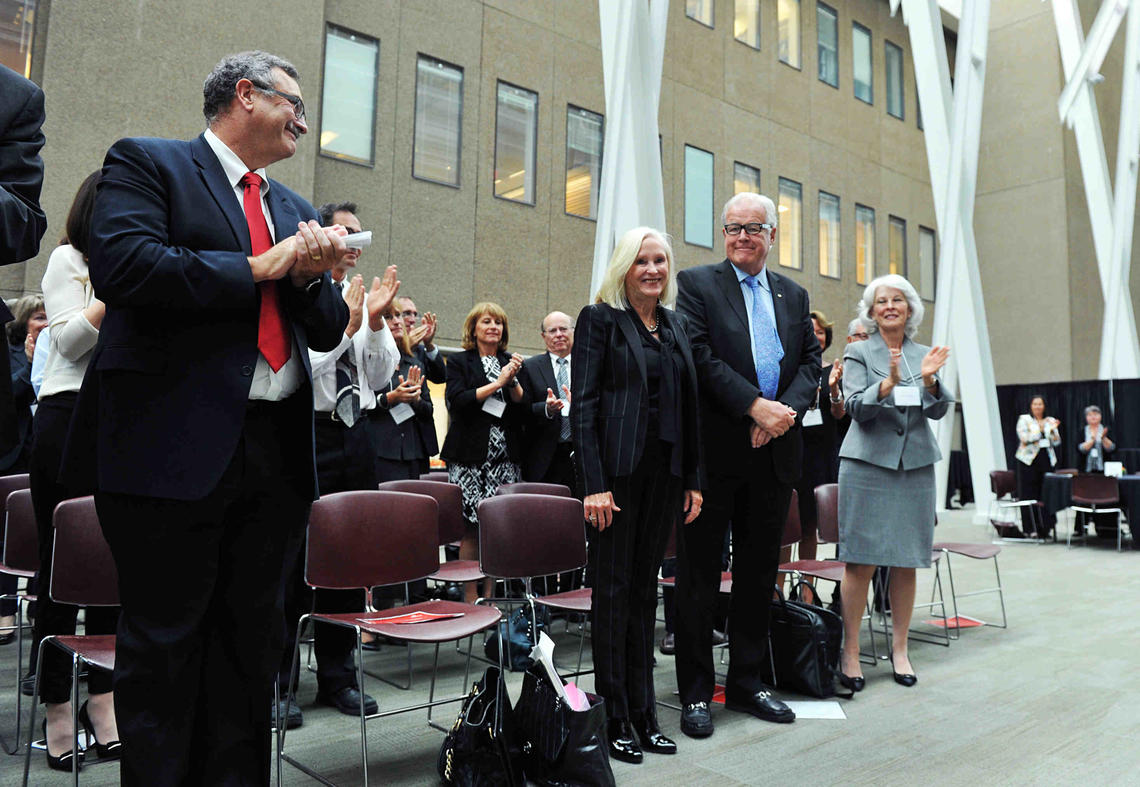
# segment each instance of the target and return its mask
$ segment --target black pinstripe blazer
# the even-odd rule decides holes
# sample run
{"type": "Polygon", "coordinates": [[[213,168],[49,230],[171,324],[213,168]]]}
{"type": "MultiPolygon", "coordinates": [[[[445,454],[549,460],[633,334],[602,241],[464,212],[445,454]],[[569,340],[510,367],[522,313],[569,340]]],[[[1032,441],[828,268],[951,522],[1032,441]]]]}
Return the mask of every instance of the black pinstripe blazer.
{"type": "MultiPolygon", "coordinates": [[[[594,304],[584,307],[577,318],[572,356],[572,392],[571,420],[577,467],[585,495],[611,490],[613,478],[632,474],[642,457],[648,418],[648,398],[646,384],[646,361],[633,316],[630,312],[613,308],[605,304],[594,304]]],[[[685,366],[680,402],[682,407],[682,442],[674,450],[680,450],[684,489],[700,489],[702,485],[696,374],[688,339],[686,317],[665,308],[662,312],[662,323],[673,332],[685,366]]]]}

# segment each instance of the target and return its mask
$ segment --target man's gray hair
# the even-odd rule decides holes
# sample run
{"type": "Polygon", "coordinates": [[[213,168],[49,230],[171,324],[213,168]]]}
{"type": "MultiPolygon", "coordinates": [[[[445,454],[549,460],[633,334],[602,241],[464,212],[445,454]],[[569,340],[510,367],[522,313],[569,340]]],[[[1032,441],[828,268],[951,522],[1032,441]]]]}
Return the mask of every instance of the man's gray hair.
{"type": "Polygon", "coordinates": [[[857,306],[857,315],[865,324],[869,334],[879,331],[872,315],[877,290],[884,287],[900,290],[908,302],[908,314],[904,332],[907,337],[913,337],[924,316],[925,308],[915,288],[902,276],[895,274],[887,274],[874,279],[866,286],[862,297],[857,306]]]}
{"type": "Polygon", "coordinates": [[[276,68],[280,69],[293,79],[299,81],[299,72],[290,62],[269,53],[255,50],[230,55],[222,59],[205,79],[203,87],[203,113],[208,123],[212,123],[225,113],[234,97],[237,82],[244,78],[263,88],[273,88],[275,80],[272,70],[276,68]]]}
{"type": "Polygon", "coordinates": [[[721,221],[722,227],[726,222],[727,212],[739,203],[746,202],[757,202],[763,207],[765,212],[766,222],[774,228],[778,225],[778,211],[773,201],[767,196],[753,192],[740,192],[731,197],[724,205],[721,215],[721,221]]]}
{"type": "Polygon", "coordinates": [[[848,328],[847,336],[852,336],[861,331],[867,333],[867,327],[864,321],[861,318],[857,317],[850,321],[848,328]]]}
{"type": "Polygon", "coordinates": [[[1087,417],[1089,414],[1094,412],[1098,414],[1102,414],[1101,408],[1096,405],[1088,405],[1084,410],[1084,415],[1087,417]]]}

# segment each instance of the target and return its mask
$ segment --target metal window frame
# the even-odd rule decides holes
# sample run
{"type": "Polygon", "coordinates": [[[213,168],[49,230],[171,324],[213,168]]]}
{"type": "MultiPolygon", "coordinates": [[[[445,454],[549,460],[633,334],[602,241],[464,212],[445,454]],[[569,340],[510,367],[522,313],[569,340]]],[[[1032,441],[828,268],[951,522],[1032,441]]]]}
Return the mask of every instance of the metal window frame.
{"type": "Polygon", "coordinates": [[[412,150],[410,165],[411,175],[413,179],[460,190],[462,183],[463,125],[465,102],[466,76],[464,67],[429,54],[417,51],[416,64],[416,77],[413,87],[413,127],[412,150]],[[417,135],[418,131],[419,71],[420,62],[425,60],[457,70],[460,75],[460,88],[457,126],[458,130],[456,150],[456,182],[452,183],[416,174],[415,168],[417,135]]]}

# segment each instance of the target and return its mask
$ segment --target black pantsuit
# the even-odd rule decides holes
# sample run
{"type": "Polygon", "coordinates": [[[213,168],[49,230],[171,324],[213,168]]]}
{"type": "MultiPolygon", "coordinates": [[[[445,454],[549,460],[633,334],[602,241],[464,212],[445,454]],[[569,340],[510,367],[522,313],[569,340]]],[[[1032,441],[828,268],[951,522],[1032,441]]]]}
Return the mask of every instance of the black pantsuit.
{"type": "Polygon", "coordinates": [[[149,741],[122,761],[122,782],[128,785],[240,783],[225,778],[240,773],[242,784],[269,783],[271,682],[281,657],[283,576],[299,553],[310,506],[310,466],[306,457],[284,445],[283,437],[299,425],[290,402],[250,405],[236,451],[217,486],[203,498],[192,502],[104,492],[95,494],[99,517],[118,567],[123,614],[119,626],[114,687],[119,730],[126,749],[134,739],[149,741]]]}
{"type": "MultiPolygon", "coordinates": [[[[51,567],[54,535],[53,516],[56,505],[63,500],[79,496],[79,491],[69,489],[58,481],[60,462],[76,398],[76,393],[64,392],[41,400],[34,423],[34,441],[30,471],[30,488],[36,518],[40,564],[35,592],[38,596],[30,664],[34,670],[40,641],[46,636],[75,634],[78,607],[54,602],[50,599],[51,567]]],[[[68,658],[58,648],[49,648],[45,651],[40,682],[40,698],[47,703],[61,703],[71,700],[71,667],[68,658]]],[[[119,607],[90,607],[85,614],[85,633],[90,634],[115,634],[119,614],[119,607]]],[[[89,670],[88,689],[93,695],[111,691],[111,673],[94,668],[89,670]]]]}
{"type": "MultiPolygon", "coordinates": [[[[1019,500],[1041,500],[1044,478],[1045,474],[1053,470],[1053,465],[1050,464],[1048,451],[1041,449],[1029,466],[1017,460],[1016,467],[1017,492],[1019,500]]],[[[1037,533],[1030,507],[1022,507],[1022,529],[1027,536],[1046,536],[1056,526],[1056,517],[1045,512],[1043,508],[1038,511],[1037,517],[1040,522],[1041,532],[1037,533]]]]}
{"type": "Polygon", "coordinates": [[[726,686],[733,691],[750,695],[763,687],[758,681],[766,657],[769,607],[776,578],[783,524],[790,502],[792,485],[773,479],[772,452],[767,445],[748,454],[744,475],[728,476],[710,474],[701,516],[678,532],[678,556],[675,630],[677,676],[682,705],[707,700],[715,693],[715,671],[710,646],[719,591],[725,537],[731,522],[733,566],[753,568],[733,572],[733,589],[729,608],[731,661],[726,686]],[[757,477],[770,478],[767,483],[755,483],[757,477]]]}
{"type": "MultiPolygon", "coordinates": [[[[326,413],[317,412],[314,425],[318,483],[322,495],[351,490],[375,489],[377,482],[372,463],[371,446],[364,418],[347,429],[342,422],[333,422],[326,413]]],[[[304,547],[303,542],[284,588],[285,642],[278,674],[281,696],[286,696],[289,688],[284,677],[290,674],[299,618],[310,611],[321,613],[338,613],[355,610],[365,611],[364,590],[310,589],[304,578],[304,547]]],[[[318,689],[330,694],[357,684],[352,654],[356,637],[350,629],[324,624],[314,624],[314,651],[316,656],[318,689]]],[[[293,672],[292,679],[295,685],[298,675],[293,672]]]]}

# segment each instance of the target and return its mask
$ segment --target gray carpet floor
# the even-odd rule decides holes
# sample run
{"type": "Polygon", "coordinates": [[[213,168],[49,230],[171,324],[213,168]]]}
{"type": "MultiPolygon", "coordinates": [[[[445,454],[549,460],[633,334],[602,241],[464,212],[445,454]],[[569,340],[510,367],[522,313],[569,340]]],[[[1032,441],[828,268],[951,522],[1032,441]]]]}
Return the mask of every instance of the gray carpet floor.
{"type": "MultiPolygon", "coordinates": [[[[1140,690],[1131,679],[1140,655],[1140,552],[1115,552],[1115,544],[1091,539],[1089,545],[1069,549],[1063,544],[1007,545],[999,556],[1010,628],[968,628],[950,646],[913,642],[910,655],[920,680],[914,689],[895,685],[888,661],[865,667],[867,688],[853,699],[839,701],[843,719],[801,718],[791,725],[776,725],[714,707],[715,735],[692,741],[679,733],[677,712],[659,708],[662,730],[679,741],[678,756],[647,755],[643,765],[612,764],[619,785],[841,784],[909,785],[1080,784],[1140,784],[1140,690]]],[[[425,710],[368,723],[370,773],[373,784],[437,785],[435,763],[443,734],[427,726],[425,710]]],[[[315,681],[310,672],[303,677],[300,697],[305,725],[287,736],[287,750],[339,784],[361,784],[359,721],[315,704],[315,681]]],[[[414,648],[415,685],[407,692],[370,680],[368,690],[386,708],[426,700],[431,661],[430,648],[414,648]]],[[[10,742],[15,710],[15,645],[0,647],[0,729],[10,742]]],[[[944,514],[936,540],[989,542],[988,528],[971,522],[972,510],[944,514]]],[[[952,558],[959,592],[993,585],[992,563],[952,558]]],[[[388,647],[366,657],[367,668],[399,676],[406,655],[402,648],[388,647]]],[[[441,692],[460,692],[463,660],[452,650],[441,653],[441,692]]],[[[990,622],[1001,622],[996,595],[963,599],[960,612],[990,622]]],[[[657,690],[660,701],[675,702],[673,659],[658,655],[657,690]]],[[[118,766],[107,762],[86,767],[80,777],[86,785],[118,784],[118,766]]],[[[31,774],[33,784],[63,784],[71,777],[48,771],[41,752],[34,752],[31,774]]],[[[22,774],[23,757],[0,755],[0,785],[17,783],[22,774]]],[[[560,661],[574,660],[577,639],[556,625],[560,661]]],[[[287,764],[281,782],[292,786],[314,782],[287,764]]],[[[919,597],[929,596],[935,572],[919,571],[919,597]]],[[[454,720],[456,705],[437,710],[438,720],[454,720]]],[[[520,676],[510,675],[511,695],[518,696],[520,676]]],[[[920,622],[931,616],[920,610],[915,627],[937,633],[920,622]]],[[[949,601],[945,565],[941,572],[949,601]]]]}

